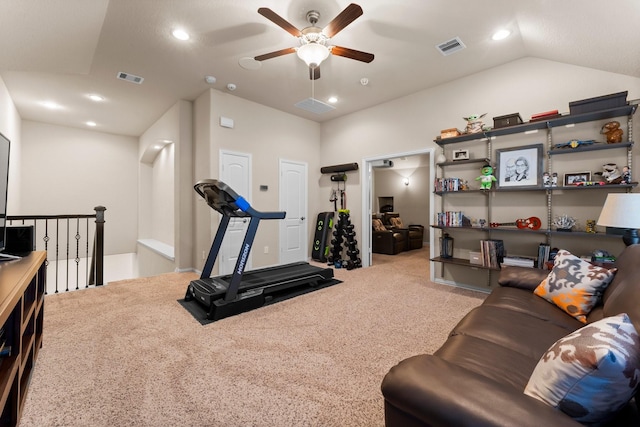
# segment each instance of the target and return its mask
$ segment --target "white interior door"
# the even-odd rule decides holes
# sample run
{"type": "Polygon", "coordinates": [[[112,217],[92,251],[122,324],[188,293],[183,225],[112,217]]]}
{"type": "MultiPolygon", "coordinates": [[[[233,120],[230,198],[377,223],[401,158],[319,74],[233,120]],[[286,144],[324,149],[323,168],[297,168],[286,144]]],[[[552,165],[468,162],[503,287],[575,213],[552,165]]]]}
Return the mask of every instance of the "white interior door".
{"type": "MultiPolygon", "coordinates": [[[[251,203],[251,155],[246,153],[242,153],[220,150],[220,180],[233,189],[236,193],[244,198],[251,203]]],[[[220,275],[232,273],[239,255],[244,237],[249,224],[249,220],[245,218],[231,218],[220,251],[218,263],[220,275]]],[[[250,254],[245,267],[246,271],[251,268],[251,254],[250,254]]]]}
{"type": "Polygon", "coordinates": [[[301,261],[306,261],[308,257],[308,247],[307,178],[307,163],[302,163],[280,160],[280,178],[279,209],[286,212],[286,218],[280,222],[279,232],[280,256],[280,264],[286,264],[301,261]]]}

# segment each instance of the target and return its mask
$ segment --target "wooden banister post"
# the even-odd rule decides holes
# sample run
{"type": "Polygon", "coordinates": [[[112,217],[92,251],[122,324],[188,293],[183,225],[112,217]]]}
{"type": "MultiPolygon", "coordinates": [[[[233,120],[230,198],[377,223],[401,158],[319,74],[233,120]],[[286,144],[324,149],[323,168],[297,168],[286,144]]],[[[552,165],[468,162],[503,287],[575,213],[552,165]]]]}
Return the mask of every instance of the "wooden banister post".
{"type": "Polygon", "coordinates": [[[97,286],[103,285],[104,250],[104,227],[105,219],[104,212],[106,211],[106,207],[102,206],[98,206],[94,208],[96,215],[96,227],[94,241],[93,254],[89,279],[89,284],[94,284],[97,286]]]}

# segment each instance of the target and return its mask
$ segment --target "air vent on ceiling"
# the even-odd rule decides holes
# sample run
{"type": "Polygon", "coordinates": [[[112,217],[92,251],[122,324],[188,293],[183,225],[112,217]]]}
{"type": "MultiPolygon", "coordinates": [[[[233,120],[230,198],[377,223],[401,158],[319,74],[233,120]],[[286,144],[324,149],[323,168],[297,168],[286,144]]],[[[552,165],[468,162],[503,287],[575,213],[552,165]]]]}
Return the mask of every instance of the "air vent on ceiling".
{"type": "Polygon", "coordinates": [[[318,114],[321,114],[335,109],[336,108],[319,100],[312,98],[308,98],[295,104],[296,107],[318,114]]]}
{"type": "Polygon", "coordinates": [[[142,77],[127,73],[122,72],[118,72],[117,77],[119,79],[138,84],[140,84],[143,82],[144,78],[142,77]]]}
{"type": "Polygon", "coordinates": [[[436,48],[445,56],[447,56],[465,48],[466,47],[459,37],[455,37],[455,38],[440,44],[436,45],[436,48]]]}

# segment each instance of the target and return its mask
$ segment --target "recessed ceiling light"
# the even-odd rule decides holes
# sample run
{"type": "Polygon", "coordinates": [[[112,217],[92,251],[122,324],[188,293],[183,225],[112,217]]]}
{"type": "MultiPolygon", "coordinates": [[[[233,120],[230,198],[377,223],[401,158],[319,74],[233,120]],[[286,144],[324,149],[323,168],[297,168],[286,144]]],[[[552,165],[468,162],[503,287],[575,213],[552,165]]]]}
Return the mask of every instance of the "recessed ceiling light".
{"type": "Polygon", "coordinates": [[[97,126],[96,122],[92,121],[87,121],[85,124],[88,126],[93,127],[97,126]]]}
{"type": "Polygon", "coordinates": [[[331,97],[329,97],[327,101],[330,103],[336,103],[338,101],[337,97],[333,96],[331,97]]]}
{"type": "Polygon", "coordinates": [[[89,94],[88,96],[92,101],[99,102],[104,100],[105,99],[101,96],[96,94],[89,94]]]}
{"type": "Polygon", "coordinates": [[[172,34],[176,39],[184,41],[188,40],[190,37],[189,35],[185,30],[181,29],[174,29],[172,32],[172,34]]]}
{"type": "Polygon", "coordinates": [[[497,31],[493,34],[492,39],[496,41],[504,39],[509,36],[511,32],[510,31],[505,29],[502,29],[497,31]]]}
{"type": "Polygon", "coordinates": [[[54,110],[57,109],[62,109],[62,106],[52,101],[43,101],[39,103],[46,108],[54,110]]]}

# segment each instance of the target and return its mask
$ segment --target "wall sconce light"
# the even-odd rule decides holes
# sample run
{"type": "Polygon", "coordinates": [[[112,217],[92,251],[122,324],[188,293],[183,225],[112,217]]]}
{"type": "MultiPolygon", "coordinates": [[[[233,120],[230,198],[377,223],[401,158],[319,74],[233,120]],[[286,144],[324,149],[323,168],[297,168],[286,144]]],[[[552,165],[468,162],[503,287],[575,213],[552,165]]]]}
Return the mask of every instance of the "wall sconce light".
{"type": "Polygon", "coordinates": [[[408,177],[404,177],[402,181],[405,186],[408,186],[409,184],[409,179],[408,177]]]}

